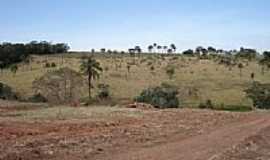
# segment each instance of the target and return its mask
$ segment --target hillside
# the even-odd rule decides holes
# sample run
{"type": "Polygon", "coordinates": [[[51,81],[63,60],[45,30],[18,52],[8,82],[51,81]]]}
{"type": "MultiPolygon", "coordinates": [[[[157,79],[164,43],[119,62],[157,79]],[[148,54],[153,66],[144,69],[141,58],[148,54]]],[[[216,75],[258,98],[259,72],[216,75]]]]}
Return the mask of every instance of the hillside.
{"type": "MultiPolygon", "coordinates": [[[[255,80],[264,83],[270,83],[270,72],[266,72],[263,76],[261,73],[261,68],[256,61],[248,62],[240,62],[244,64],[241,78],[239,68],[236,66],[231,69],[212,60],[198,60],[197,58],[184,56],[172,56],[164,57],[144,54],[139,57],[132,57],[125,55],[109,55],[97,54],[95,57],[101,64],[104,70],[99,80],[95,81],[94,87],[101,83],[108,84],[113,98],[117,103],[125,103],[131,101],[144,89],[151,86],[156,86],[165,82],[175,85],[179,90],[179,97],[182,106],[191,107],[196,107],[199,103],[204,102],[209,99],[214,103],[218,105],[252,105],[251,101],[246,98],[244,91],[253,81],[251,78],[251,73],[255,73],[255,80]],[[175,73],[171,80],[166,73],[166,69],[170,66],[175,67],[175,73]],[[128,72],[127,66],[130,66],[130,71],[128,72]]],[[[32,86],[32,82],[46,73],[64,67],[68,67],[78,71],[82,57],[88,54],[68,54],[64,55],[33,56],[32,62],[28,64],[19,63],[19,69],[15,75],[8,70],[5,70],[1,73],[0,80],[9,85],[14,89],[23,97],[30,97],[33,93],[32,86]],[[45,68],[45,63],[56,63],[56,68],[45,68]]],[[[87,90],[86,92],[85,97],[87,96],[87,90]]],[[[88,90],[86,85],[85,89],[88,90]]]]}

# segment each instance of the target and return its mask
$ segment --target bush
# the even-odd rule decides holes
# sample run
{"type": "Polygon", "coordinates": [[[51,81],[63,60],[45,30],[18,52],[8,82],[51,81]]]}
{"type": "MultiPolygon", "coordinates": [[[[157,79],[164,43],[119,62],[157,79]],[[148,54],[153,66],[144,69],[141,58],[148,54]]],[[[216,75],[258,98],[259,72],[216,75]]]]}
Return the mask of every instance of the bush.
{"type": "Polygon", "coordinates": [[[109,85],[105,84],[100,84],[99,83],[98,88],[99,89],[97,97],[100,99],[108,99],[110,96],[109,85]]]}
{"type": "Polygon", "coordinates": [[[29,102],[38,103],[43,103],[47,102],[47,99],[39,93],[34,95],[28,99],[29,102]]]}
{"type": "Polygon", "coordinates": [[[254,107],[261,109],[270,109],[270,84],[262,84],[258,82],[254,82],[253,85],[246,90],[245,91],[247,95],[247,97],[251,99],[253,101],[254,107]]]}
{"type": "Polygon", "coordinates": [[[177,89],[174,86],[166,84],[163,84],[160,86],[143,90],[141,94],[137,97],[135,99],[136,102],[147,103],[152,105],[156,107],[157,108],[177,108],[179,105],[179,101],[177,97],[178,93],[177,89]]]}
{"type": "Polygon", "coordinates": [[[199,106],[200,109],[214,109],[214,106],[211,100],[208,99],[208,101],[207,99],[205,103],[200,103],[199,106]]]}
{"type": "Polygon", "coordinates": [[[54,63],[51,63],[51,67],[54,68],[56,67],[56,63],[52,62],[54,63]]]}
{"type": "Polygon", "coordinates": [[[11,87],[7,85],[0,82],[0,99],[9,100],[16,100],[18,99],[17,95],[13,92],[11,87]]]}
{"type": "Polygon", "coordinates": [[[46,63],[45,66],[45,68],[50,68],[51,66],[51,64],[50,63],[46,63]]]}
{"type": "Polygon", "coordinates": [[[175,68],[171,66],[170,66],[166,68],[166,74],[170,77],[168,78],[172,79],[175,73],[175,68]]]}

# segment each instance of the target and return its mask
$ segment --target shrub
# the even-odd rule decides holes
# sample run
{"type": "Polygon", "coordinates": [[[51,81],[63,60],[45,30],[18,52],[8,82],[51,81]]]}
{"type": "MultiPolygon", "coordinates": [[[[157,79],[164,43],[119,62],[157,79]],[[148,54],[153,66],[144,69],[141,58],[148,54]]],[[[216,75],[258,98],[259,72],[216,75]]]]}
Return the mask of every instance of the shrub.
{"type": "Polygon", "coordinates": [[[98,88],[99,89],[97,97],[100,99],[108,99],[110,96],[109,85],[105,84],[100,84],[99,83],[98,88]]]}
{"type": "Polygon", "coordinates": [[[214,106],[211,100],[209,98],[208,101],[207,99],[205,103],[200,103],[199,106],[200,109],[214,109],[214,106]]]}
{"type": "Polygon", "coordinates": [[[151,71],[154,71],[155,69],[154,65],[153,67],[152,65],[150,68],[151,71]]]}
{"type": "Polygon", "coordinates": [[[14,100],[18,99],[17,95],[13,92],[11,87],[7,85],[0,82],[0,99],[9,100],[14,100]]]}
{"type": "Polygon", "coordinates": [[[161,86],[150,88],[143,90],[141,94],[137,97],[135,99],[136,102],[148,103],[156,107],[157,108],[177,108],[179,105],[179,101],[177,97],[178,93],[178,90],[174,86],[167,84],[162,84],[161,86]]]}
{"type": "Polygon", "coordinates": [[[55,68],[56,67],[56,63],[52,62],[51,65],[52,68],[55,68]]]}
{"type": "Polygon", "coordinates": [[[166,74],[170,77],[168,78],[172,79],[175,73],[175,68],[171,66],[170,66],[166,68],[166,74]]]}
{"type": "Polygon", "coordinates": [[[246,90],[245,91],[247,95],[247,97],[251,99],[253,101],[254,107],[256,107],[260,109],[270,109],[270,84],[262,84],[258,82],[254,82],[256,83],[253,83],[251,87],[250,87],[246,90]]]}
{"type": "Polygon", "coordinates": [[[39,93],[34,95],[28,99],[29,102],[38,103],[43,103],[47,102],[47,100],[44,96],[39,93]]]}
{"type": "Polygon", "coordinates": [[[51,66],[51,64],[47,62],[45,65],[45,68],[50,68],[51,66]]]}

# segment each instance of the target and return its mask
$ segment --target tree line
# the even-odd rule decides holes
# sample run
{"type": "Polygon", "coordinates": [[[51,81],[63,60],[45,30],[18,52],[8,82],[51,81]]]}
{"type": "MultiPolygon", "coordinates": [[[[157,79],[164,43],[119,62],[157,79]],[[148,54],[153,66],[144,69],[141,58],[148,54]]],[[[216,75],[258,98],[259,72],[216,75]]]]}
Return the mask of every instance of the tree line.
{"type": "Polygon", "coordinates": [[[18,63],[23,61],[27,61],[27,58],[31,55],[35,54],[36,55],[43,55],[61,53],[67,53],[69,49],[68,45],[64,43],[58,43],[54,44],[46,41],[37,42],[39,41],[32,41],[32,42],[24,44],[25,43],[11,43],[5,42],[0,44],[0,68],[5,68],[15,63],[18,63]]]}

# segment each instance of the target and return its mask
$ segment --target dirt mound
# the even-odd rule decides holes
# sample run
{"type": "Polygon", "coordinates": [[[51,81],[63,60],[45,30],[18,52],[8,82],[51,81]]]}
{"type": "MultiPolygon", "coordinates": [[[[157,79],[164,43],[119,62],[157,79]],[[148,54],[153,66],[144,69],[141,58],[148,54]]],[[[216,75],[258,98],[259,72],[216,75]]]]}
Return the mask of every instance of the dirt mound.
{"type": "Polygon", "coordinates": [[[67,103],[71,102],[76,101],[82,97],[83,93],[84,80],[81,74],[71,69],[67,68],[63,68],[56,71],[49,73],[46,74],[33,82],[33,88],[35,92],[35,95],[40,94],[46,98],[49,103],[58,104],[67,103]]]}

